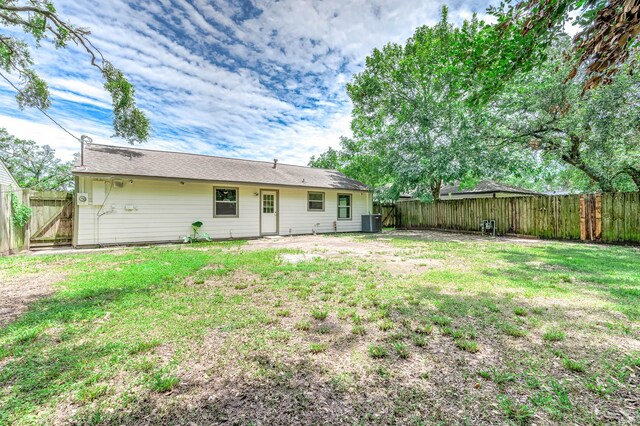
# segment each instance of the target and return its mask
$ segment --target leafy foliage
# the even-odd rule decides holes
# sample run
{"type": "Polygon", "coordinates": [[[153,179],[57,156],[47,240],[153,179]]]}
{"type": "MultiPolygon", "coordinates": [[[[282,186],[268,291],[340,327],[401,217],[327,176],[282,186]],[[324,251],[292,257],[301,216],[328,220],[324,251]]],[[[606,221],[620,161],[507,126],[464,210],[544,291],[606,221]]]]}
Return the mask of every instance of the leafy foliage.
{"type": "Polygon", "coordinates": [[[565,83],[565,74],[571,65],[565,64],[562,52],[568,44],[568,41],[550,47],[547,61],[536,69],[512,79],[504,91],[486,109],[491,112],[488,127],[492,130],[486,134],[498,143],[515,145],[522,148],[528,147],[557,162],[564,163],[581,171],[600,190],[609,192],[619,190],[640,190],[640,125],[638,119],[640,111],[637,101],[640,96],[640,77],[629,73],[622,73],[610,84],[582,94],[583,88],[589,78],[588,72],[581,72],[572,80],[565,83]]]}
{"type": "Polygon", "coordinates": [[[523,0],[516,2],[505,1],[497,7],[490,8],[489,12],[498,18],[498,24],[485,30],[483,47],[487,53],[482,61],[486,95],[497,93],[501,88],[501,84],[521,72],[527,72],[546,60],[548,48],[562,35],[563,27],[568,23],[578,24],[580,30],[567,50],[566,60],[569,67],[564,77],[569,80],[575,77],[581,67],[587,72],[582,80],[582,92],[613,82],[615,76],[622,70],[622,66],[638,49],[638,35],[640,31],[640,6],[636,0],[523,0]]]}
{"type": "Polygon", "coordinates": [[[42,191],[51,191],[56,190],[63,191],[70,190],[73,185],[73,176],[71,175],[72,161],[64,162],[55,157],[55,150],[48,145],[38,146],[35,141],[19,139],[9,134],[6,129],[0,128],[0,157],[7,166],[21,187],[42,191]]]}
{"type": "Polygon", "coordinates": [[[211,236],[207,233],[200,233],[199,230],[203,225],[202,221],[197,221],[191,224],[192,228],[192,234],[183,236],[183,243],[191,243],[199,241],[211,241],[211,236]]]}
{"type": "Polygon", "coordinates": [[[22,228],[29,222],[32,214],[32,208],[26,205],[22,204],[15,193],[11,193],[12,219],[13,223],[17,226],[22,228]]]}
{"type": "Polygon", "coordinates": [[[17,101],[20,108],[35,107],[44,110],[50,106],[50,94],[47,84],[33,69],[34,64],[29,45],[15,36],[7,35],[18,31],[31,34],[38,48],[43,40],[50,40],[58,48],[64,48],[71,42],[85,49],[91,60],[91,65],[99,69],[105,82],[104,87],[112,96],[114,118],[113,125],[116,136],[126,139],[129,143],[144,142],[149,138],[149,121],[143,112],[136,107],[133,85],[125,78],[123,73],[112,65],[89,40],[90,31],[86,28],[77,27],[67,22],[57,14],[54,4],[48,0],[31,0],[27,1],[9,0],[1,0],[0,5],[0,27],[10,29],[6,34],[0,34],[0,69],[19,78],[17,101]]]}

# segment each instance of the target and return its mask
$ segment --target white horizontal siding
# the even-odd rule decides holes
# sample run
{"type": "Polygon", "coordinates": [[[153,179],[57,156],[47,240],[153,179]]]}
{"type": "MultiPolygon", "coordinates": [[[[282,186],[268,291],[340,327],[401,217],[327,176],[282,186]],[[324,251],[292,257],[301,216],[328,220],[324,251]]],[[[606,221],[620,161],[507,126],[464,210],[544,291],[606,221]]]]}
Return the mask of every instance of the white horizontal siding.
{"type": "Polygon", "coordinates": [[[256,237],[260,235],[260,197],[255,195],[261,190],[274,189],[279,192],[279,233],[283,235],[319,232],[333,232],[336,221],[338,232],[356,232],[361,230],[361,215],[370,212],[370,195],[366,192],[355,191],[317,190],[325,193],[325,212],[307,212],[307,188],[300,189],[268,186],[255,186],[234,184],[220,185],[216,183],[215,187],[227,186],[239,189],[239,216],[235,218],[213,218],[213,184],[187,182],[183,185],[176,181],[134,179],[132,183],[125,179],[123,188],[110,187],[111,183],[87,177],[79,178],[78,192],[87,192],[92,201],[93,187],[106,186],[106,198],[103,206],[78,206],[77,245],[114,244],[178,240],[191,231],[191,222],[200,221],[204,223],[200,231],[208,233],[212,238],[233,238],[256,237]],[[337,221],[337,193],[352,193],[352,220],[337,221]],[[126,205],[135,206],[134,212],[125,210],[126,205]]]}
{"type": "Polygon", "coordinates": [[[16,181],[13,178],[9,171],[6,167],[2,162],[0,159],[0,185],[2,185],[16,187],[17,185],[16,181]]]}

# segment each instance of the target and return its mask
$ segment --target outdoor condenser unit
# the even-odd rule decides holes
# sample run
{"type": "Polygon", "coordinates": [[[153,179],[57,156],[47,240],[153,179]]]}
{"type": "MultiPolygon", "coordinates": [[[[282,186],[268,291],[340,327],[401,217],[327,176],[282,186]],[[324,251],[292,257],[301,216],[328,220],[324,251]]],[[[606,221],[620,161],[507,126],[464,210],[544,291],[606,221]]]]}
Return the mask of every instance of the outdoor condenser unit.
{"type": "Polygon", "coordinates": [[[362,215],[362,232],[371,233],[378,233],[382,231],[382,214],[371,214],[369,215],[362,215]]]}

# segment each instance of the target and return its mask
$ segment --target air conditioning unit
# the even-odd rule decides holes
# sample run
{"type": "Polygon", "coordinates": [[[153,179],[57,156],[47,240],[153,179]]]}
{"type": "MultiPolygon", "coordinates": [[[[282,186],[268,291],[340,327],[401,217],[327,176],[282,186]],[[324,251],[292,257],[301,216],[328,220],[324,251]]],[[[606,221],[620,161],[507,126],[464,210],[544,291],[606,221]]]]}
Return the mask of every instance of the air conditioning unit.
{"type": "Polygon", "coordinates": [[[77,205],[81,206],[85,206],[89,204],[89,197],[88,193],[77,193],[76,202],[77,205]]]}

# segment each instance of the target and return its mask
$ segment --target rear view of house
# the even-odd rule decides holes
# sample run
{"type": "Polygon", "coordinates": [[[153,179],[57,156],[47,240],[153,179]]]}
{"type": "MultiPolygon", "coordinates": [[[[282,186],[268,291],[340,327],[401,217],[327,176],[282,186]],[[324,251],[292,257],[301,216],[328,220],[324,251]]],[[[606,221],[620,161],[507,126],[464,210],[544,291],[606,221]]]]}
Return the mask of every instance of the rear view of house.
{"type": "Polygon", "coordinates": [[[74,237],[74,246],[90,246],[114,244],[178,241],[191,230],[191,222],[200,221],[204,224],[201,229],[215,239],[338,232],[361,232],[361,216],[372,212],[372,194],[367,186],[336,171],[266,162],[92,144],[85,146],[82,163],[75,166],[73,172],[76,179],[76,201],[74,237]]]}

